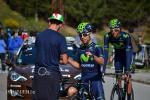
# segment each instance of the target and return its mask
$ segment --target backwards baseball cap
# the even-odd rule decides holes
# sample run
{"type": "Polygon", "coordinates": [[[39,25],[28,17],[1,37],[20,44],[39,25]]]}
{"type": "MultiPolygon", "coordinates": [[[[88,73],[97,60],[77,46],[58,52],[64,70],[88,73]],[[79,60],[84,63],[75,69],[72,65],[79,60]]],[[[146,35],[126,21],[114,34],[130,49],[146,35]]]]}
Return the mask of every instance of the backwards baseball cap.
{"type": "Polygon", "coordinates": [[[61,21],[59,22],[63,23],[63,16],[61,14],[57,13],[53,13],[52,16],[51,15],[48,19],[49,21],[54,20],[61,21]]]}

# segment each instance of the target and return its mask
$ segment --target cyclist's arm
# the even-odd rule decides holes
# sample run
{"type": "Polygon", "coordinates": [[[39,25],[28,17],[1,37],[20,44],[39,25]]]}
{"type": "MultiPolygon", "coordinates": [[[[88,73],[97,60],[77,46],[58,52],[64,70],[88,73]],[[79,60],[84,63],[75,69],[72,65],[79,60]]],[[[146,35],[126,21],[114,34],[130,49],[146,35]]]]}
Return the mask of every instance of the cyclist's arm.
{"type": "Polygon", "coordinates": [[[126,40],[126,64],[127,66],[125,67],[129,68],[126,70],[129,71],[131,66],[129,65],[131,65],[132,57],[132,53],[131,42],[131,38],[128,36],[130,35],[128,35],[125,40],[126,40]]]}
{"type": "Polygon", "coordinates": [[[109,35],[107,34],[105,34],[104,39],[104,61],[103,72],[105,72],[106,67],[108,59],[108,55],[109,51],[108,53],[109,49],[109,35]]]}
{"type": "Polygon", "coordinates": [[[94,59],[98,64],[103,65],[104,63],[104,58],[102,57],[98,57],[94,55],[94,59]]]}
{"type": "Polygon", "coordinates": [[[80,69],[80,64],[76,61],[69,57],[68,59],[68,63],[69,63],[75,68],[80,69]]]}
{"type": "Polygon", "coordinates": [[[98,45],[96,45],[96,55],[94,55],[94,61],[99,64],[101,65],[105,64],[104,63],[103,51],[102,48],[98,45]]]}

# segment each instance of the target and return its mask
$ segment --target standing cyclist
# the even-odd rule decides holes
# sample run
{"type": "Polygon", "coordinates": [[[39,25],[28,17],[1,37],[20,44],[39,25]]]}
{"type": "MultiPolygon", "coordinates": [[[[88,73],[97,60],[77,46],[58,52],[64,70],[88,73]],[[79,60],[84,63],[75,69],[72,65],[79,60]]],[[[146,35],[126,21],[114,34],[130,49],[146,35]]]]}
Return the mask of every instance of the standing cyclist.
{"type": "Polygon", "coordinates": [[[33,82],[33,95],[32,100],[58,100],[60,87],[60,80],[61,76],[59,68],[59,63],[66,64],[68,60],[67,57],[67,53],[66,55],[67,50],[66,41],[63,35],[62,35],[58,32],[59,30],[62,26],[63,20],[63,16],[57,13],[54,13],[49,19],[49,25],[48,29],[45,30],[37,35],[35,45],[36,55],[35,70],[33,82]]]}
{"type": "MultiPolygon", "coordinates": [[[[132,59],[132,55],[131,40],[128,33],[122,31],[121,28],[121,24],[119,20],[117,19],[114,19],[110,20],[109,24],[110,32],[106,33],[104,37],[104,60],[105,58],[104,62],[104,66],[106,69],[106,65],[108,60],[109,44],[110,43],[114,46],[115,52],[115,59],[114,57],[115,65],[115,71],[116,73],[125,71],[125,72],[129,72],[130,71],[130,67],[132,59]]],[[[104,71],[105,73],[105,68],[104,71]]]]}
{"type": "Polygon", "coordinates": [[[80,68],[81,70],[81,78],[83,83],[87,83],[84,85],[84,89],[85,87],[88,91],[88,82],[91,81],[91,91],[90,91],[93,96],[94,96],[96,100],[104,100],[104,93],[103,86],[102,82],[101,65],[103,65],[104,61],[102,49],[99,45],[97,45],[93,42],[91,40],[91,35],[92,29],[88,27],[91,24],[87,23],[80,23],[77,28],[77,32],[79,33],[79,37],[80,37],[82,43],[78,51],[77,56],[77,61],[73,60],[70,57],[68,61],[68,62],[74,66],[76,68],[80,68]]]}

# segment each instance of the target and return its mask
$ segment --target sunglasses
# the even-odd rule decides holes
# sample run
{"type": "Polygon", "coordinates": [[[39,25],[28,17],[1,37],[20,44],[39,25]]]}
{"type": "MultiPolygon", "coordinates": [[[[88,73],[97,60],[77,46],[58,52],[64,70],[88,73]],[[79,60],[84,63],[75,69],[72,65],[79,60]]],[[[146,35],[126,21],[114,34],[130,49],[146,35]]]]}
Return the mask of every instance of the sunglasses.
{"type": "Polygon", "coordinates": [[[85,37],[90,35],[90,33],[82,33],[84,34],[79,34],[79,36],[80,38],[85,37]]]}
{"type": "Polygon", "coordinates": [[[115,29],[110,29],[111,32],[119,32],[120,30],[120,28],[113,28],[115,29]]]}

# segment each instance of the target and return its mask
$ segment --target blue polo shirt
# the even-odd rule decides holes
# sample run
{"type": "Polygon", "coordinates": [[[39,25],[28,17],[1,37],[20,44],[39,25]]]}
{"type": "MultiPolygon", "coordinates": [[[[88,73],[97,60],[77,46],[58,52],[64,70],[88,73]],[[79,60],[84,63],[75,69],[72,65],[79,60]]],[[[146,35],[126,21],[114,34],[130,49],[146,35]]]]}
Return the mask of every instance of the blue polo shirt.
{"type": "Polygon", "coordinates": [[[47,70],[52,71],[59,71],[59,67],[60,55],[67,52],[67,47],[65,37],[59,33],[55,31],[50,29],[47,29],[37,35],[35,45],[36,54],[35,71],[40,67],[45,67],[47,70]]]}

